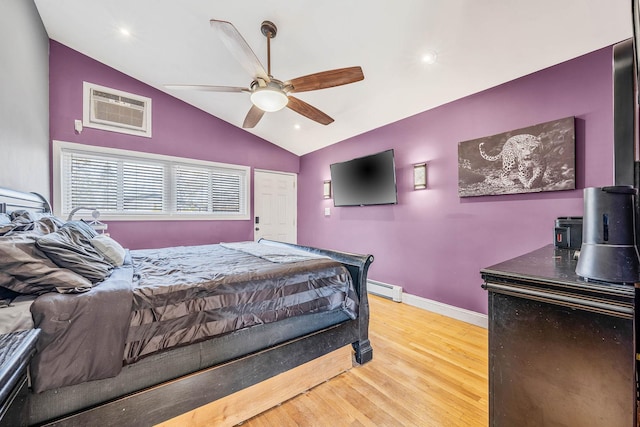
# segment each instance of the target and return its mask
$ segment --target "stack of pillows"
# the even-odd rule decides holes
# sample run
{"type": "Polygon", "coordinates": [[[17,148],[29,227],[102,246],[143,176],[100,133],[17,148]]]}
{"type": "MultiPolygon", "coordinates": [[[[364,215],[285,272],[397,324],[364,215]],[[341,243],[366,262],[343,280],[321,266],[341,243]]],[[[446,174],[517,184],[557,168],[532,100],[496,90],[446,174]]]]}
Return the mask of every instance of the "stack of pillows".
{"type": "Polygon", "coordinates": [[[99,234],[88,224],[83,221],[64,221],[56,217],[39,215],[22,210],[14,212],[10,215],[0,213],[0,307],[7,304],[16,296],[20,294],[39,295],[48,292],[73,293],[86,292],[109,276],[114,268],[121,266],[124,262],[126,251],[120,244],[108,236],[99,234]]]}

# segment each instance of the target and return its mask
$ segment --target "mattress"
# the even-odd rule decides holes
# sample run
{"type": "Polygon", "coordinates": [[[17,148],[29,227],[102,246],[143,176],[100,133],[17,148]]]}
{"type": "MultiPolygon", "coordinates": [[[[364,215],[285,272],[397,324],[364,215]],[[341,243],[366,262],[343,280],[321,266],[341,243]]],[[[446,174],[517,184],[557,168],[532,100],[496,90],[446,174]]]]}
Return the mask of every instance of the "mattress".
{"type": "Polygon", "coordinates": [[[125,347],[125,363],[132,363],[147,355],[166,349],[195,342],[241,329],[305,314],[342,309],[352,318],[356,317],[357,299],[348,272],[341,264],[328,258],[306,252],[267,246],[251,242],[209,245],[131,251],[135,272],[133,290],[133,310],[125,347]]]}

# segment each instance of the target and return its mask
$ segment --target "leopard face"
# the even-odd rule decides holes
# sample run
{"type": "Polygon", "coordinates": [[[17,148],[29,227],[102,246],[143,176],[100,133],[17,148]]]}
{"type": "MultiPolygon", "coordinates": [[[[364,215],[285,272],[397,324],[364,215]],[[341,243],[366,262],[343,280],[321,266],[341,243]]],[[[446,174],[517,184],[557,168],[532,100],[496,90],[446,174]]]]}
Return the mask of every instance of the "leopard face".
{"type": "Polygon", "coordinates": [[[516,183],[510,178],[511,172],[517,165],[518,175],[518,180],[525,189],[529,189],[542,186],[542,181],[546,167],[546,161],[543,152],[543,146],[540,138],[529,134],[521,134],[509,138],[502,147],[502,151],[496,156],[487,155],[483,150],[483,142],[479,146],[480,155],[485,159],[491,161],[496,161],[502,157],[503,164],[501,174],[501,181],[504,186],[511,187],[515,187],[516,183]]]}

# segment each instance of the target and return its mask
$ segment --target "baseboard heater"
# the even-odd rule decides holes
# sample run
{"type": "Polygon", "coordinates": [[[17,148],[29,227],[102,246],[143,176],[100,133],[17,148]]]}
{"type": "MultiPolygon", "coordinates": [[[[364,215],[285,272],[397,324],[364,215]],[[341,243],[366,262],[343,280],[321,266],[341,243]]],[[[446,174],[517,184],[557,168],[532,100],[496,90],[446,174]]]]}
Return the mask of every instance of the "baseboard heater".
{"type": "Polygon", "coordinates": [[[367,288],[369,293],[387,298],[392,300],[396,302],[402,302],[402,287],[381,282],[373,280],[367,280],[367,288]]]}

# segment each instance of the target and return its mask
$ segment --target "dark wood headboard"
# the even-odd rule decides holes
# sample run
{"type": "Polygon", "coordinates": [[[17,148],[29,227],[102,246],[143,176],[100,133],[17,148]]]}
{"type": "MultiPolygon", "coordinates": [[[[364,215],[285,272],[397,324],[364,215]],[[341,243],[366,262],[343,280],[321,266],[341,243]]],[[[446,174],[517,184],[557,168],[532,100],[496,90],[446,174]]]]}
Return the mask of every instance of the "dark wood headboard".
{"type": "Polygon", "coordinates": [[[0,213],[10,213],[15,210],[22,209],[28,210],[34,212],[48,213],[52,211],[49,203],[44,197],[37,193],[31,193],[18,191],[6,188],[0,187],[0,213]]]}

